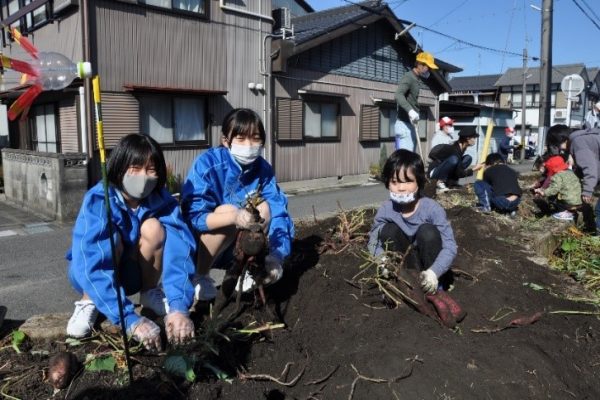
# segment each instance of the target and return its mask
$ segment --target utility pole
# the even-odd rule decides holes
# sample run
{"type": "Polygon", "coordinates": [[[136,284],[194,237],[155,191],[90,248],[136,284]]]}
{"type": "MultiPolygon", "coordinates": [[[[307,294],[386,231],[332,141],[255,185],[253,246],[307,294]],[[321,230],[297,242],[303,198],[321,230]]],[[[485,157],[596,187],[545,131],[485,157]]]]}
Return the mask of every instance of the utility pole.
{"type": "Polygon", "coordinates": [[[541,51],[540,74],[540,104],[538,128],[538,154],[542,154],[544,149],[546,134],[550,124],[551,95],[550,91],[551,87],[552,53],[552,30],[553,8],[553,0],[543,0],[542,9],[541,51]]]}
{"type": "MultiPolygon", "coordinates": [[[[526,107],[527,109],[526,100],[526,94],[527,66],[527,61],[528,55],[526,47],[523,51],[523,73],[522,94],[521,127],[521,148],[520,159],[522,162],[525,158],[526,141],[525,137],[526,133],[526,107]]],[[[532,100],[533,98],[533,92],[532,94],[532,100]]]]}

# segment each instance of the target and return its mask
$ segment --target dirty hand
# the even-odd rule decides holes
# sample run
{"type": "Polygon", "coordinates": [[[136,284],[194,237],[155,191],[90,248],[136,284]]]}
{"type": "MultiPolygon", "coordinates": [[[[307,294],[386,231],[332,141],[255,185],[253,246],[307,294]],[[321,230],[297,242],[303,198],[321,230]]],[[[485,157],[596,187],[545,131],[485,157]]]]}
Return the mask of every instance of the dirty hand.
{"type": "Polygon", "coordinates": [[[485,164],[481,163],[479,163],[472,167],[473,172],[474,171],[477,171],[485,167],[485,164]]]}
{"type": "Polygon", "coordinates": [[[582,195],[581,197],[583,202],[587,204],[592,204],[593,199],[592,196],[590,196],[582,195]]]}
{"type": "Polygon", "coordinates": [[[265,268],[267,275],[263,282],[264,285],[269,285],[274,283],[278,281],[282,277],[283,273],[282,262],[276,257],[272,255],[267,255],[265,258],[265,268]]]}
{"type": "Polygon", "coordinates": [[[254,217],[250,212],[243,208],[239,209],[238,210],[235,220],[235,224],[238,229],[248,229],[253,222],[254,224],[254,217]]]}
{"type": "Polygon", "coordinates": [[[144,345],[147,350],[154,350],[161,351],[162,347],[160,335],[160,327],[146,317],[141,317],[139,321],[133,325],[128,330],[128,334],[132,336],[135,340],[144,345]]]}
{"type": "Polygon", "coordinates": [[[419,277],[421,281],[420,282],[422,289],[428,294],[433,294],[437,291],[438,285],[438,279],[435,273],[430,269],[428,269],[420,273],[419,277]]]}
{"type": "Polygon", "coordinates": [[[415,123],[419,121],[420,117],[419,118],[419,113],[414,110],[411,109],[408,113],[409,118],[412,123],[415,123]]]}
{"type": "Polygon", "coordinates": [[[535,188],[537,189],[534,189],[534,194],[539,196],[543,196],[544,194],[544,193],[543,189],[539,188],[535,188]]]}
{"type": "Polygon", "coordinates": [[[167,314],[164,319],[167,338],[170,343],[177,344],[181,344],[189,339],[194,337],[194,325],[188,314],[180,311],[174,311],[167,314]]]}

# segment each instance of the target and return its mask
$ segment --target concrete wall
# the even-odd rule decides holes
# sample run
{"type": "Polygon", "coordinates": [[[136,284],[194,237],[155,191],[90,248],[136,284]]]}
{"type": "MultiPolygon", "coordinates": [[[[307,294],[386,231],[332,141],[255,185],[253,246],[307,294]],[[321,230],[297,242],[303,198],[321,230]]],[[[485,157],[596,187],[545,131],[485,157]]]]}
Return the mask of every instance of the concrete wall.
{"type": "Polygon", "coordinates": [[[87,188],[87,159],[85,154],[75,153],[62,154],[46,153],[14,149],[3,149],[2,153],[5,195],[6,199],[22,207],[35,211],[48,217],[62,222],[71,221],[75,219],[87,188]]]}

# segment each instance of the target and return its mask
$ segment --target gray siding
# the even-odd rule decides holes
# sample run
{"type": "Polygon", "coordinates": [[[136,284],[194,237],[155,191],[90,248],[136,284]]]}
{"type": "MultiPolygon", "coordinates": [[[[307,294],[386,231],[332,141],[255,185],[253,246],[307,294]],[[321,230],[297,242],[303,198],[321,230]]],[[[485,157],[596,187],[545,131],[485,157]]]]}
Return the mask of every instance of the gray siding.
{"type": "MultiPolygon", "coordinates": [[[[276,143],[275,169],[278,181],[282,182],[335,176],[354,175],[367,173],[369,165],[373,163],[378,163],[380,150],[380,142],[368,143],[359,143],[359,124],[360,108],[362,104],[372,105],[371,96],[375,98],[393,99],[396,85],[383,83],[336,75],[324,75],[318,72],[289,69],[287,76],[276,76],[275,97],[284,97],[299,98],[297,94],[298,89],[304,89],[337,93],[342,93],[350,95],[342,100],[341,141],[330,143],[276,143]]],[[[393,142],[384,142],[388,150],[389,155],[393,149],[393,142]]]]}
{"type": "Polygon", "coordinates": [[[64,99],[59,102],[59,108],[58,112],[59,116],[59,128],[61,143],[61,153],[71,153],[80,152],[79,143],[78,113],[77,109],[78,103],[75,96],[69,97],[71,98],[64,99]]]}

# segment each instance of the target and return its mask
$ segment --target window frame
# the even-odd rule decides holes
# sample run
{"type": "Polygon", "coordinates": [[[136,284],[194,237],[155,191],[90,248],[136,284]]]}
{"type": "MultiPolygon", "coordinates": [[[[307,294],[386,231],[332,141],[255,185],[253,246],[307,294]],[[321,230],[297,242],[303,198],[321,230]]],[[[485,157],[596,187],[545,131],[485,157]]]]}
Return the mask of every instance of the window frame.
{"type": "Polygon", "coordinates": [[[50,103],[45,103],[33,105],[27,119],[27,131],[33,151],[57,154],[61,153],[61,140],[59,128],[59,116],[57,112],[58,108],[58,104],[55,101],[50,103]],[[44,114],[44,125],[46,132],[46,140],[47,138],[47,126],[46,115],[47,107],[51,107],[54,120],[55,141],[53,142],[46,141],[40,142],[37,136],[37,126],[35,121],[37,116],[35,109],[43,106],[45,112],[44,114]],[[56,147],[56,152],[42,151],[39,150],[39,143],[45,143],[47,149],[48,143],[54,143],[56,147]]]}
{"type": "Polygon", "coordinates": [[[206,20],[210,20],[210,0],[204,0],[204,12],[202,13],[184,10],[172,7],[175,0],[168,0],[171,4],[170,8],[149,4],[145,3],[140,0],[133,0],[129,1],[125,0],[116,0],[129,3],[133,2],[135,4],[141,7],[147,8],[153,10],[161,11],[179,15],[191,16],[202,19],[206,20]]]}
{"type": "MultiPolygon", "coordinates": [[[[380,105],[379,104],[380,116],[379,123],[380,125],[378,130],[379,136],[379,141],[384,142],[391,142],[395,141],[395,131],[390,130],[389,137],[382,137],[381,134],[381,112],[385,109],[390,111],[388,112],[396,112],[397,114],[397,109],[395,105],[396,104],[392,105],[392,103],[384,103],[380,105]]],[[[393,125],[390,125],[390,129],[392,129],[393,125]]]]}
{"type": "Polygon", "coordinates": [[[209,100],[211,96],[207,95],[200,95],[184,93],[163,93],[141,92],[135,95],[139,105],[139,132],[149,136],[158,141],[151,133],[142,131],[142,122],[143,114],[142,99],[151,97],[162,98],[169,101],[171,107],[170,112],[170,120],[172,132],[172,142],[168,143],[158,142],[163,149],[185,148],[189,147],[198,148],[211,148],[211,119],[209,113],[209,100]],[[175,140],[175,131],[176,127],[175,112],[175,107],[176,99],[183,99],[181,98],[194,99],[198,100],[202,99],[204,102],[203,106],[205,119],[204,118],[205,140],[197,140],[181,141],[175,140]]]}
{"type": "MultiPolygon", "coordinates": [[[[303,99],[301,99],[303,103],[302,112],[302,133],[303,141],[308,142],[341,142],[341,130],[342,116],[341,109],[342,105],[339,98],[323,96],[313,95],[311,96],[307,96],[303,99]],[[336,136],[332,136],[322,137],[322,127],[320,128],[320,137],[310,136],[306,136],[306,126],[305,122],[306,112],[306,108],[309,103],[323,105],[323,104],[334,105],[336,106],[336,136]]],[[[322,124],[322,117],[321,122],[322,124]]]]}

